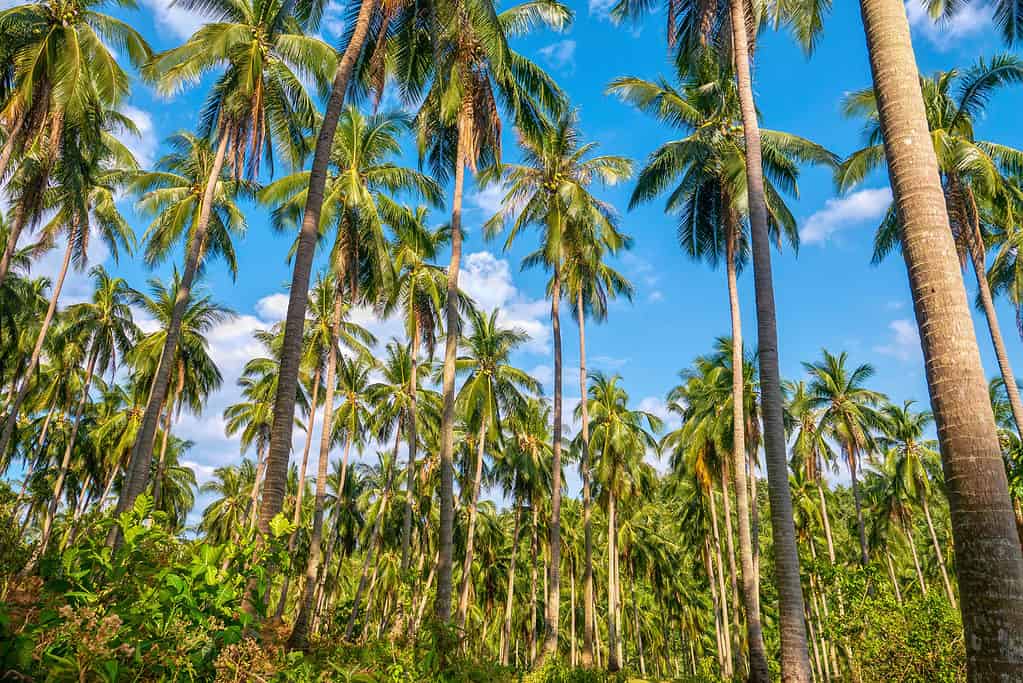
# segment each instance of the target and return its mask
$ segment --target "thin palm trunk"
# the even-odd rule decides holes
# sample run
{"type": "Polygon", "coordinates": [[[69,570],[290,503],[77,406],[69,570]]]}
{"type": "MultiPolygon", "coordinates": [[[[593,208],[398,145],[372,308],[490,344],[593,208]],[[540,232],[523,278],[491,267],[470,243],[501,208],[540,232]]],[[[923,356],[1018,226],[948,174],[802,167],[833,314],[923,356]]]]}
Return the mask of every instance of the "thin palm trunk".
{"type": "MultiPolygon", "coordinates": [[[[306,570],[306,578],[298,613],[288,643],[290,648],[303,649],[307,647],[314,603],[314,595],[321,562],[322,533],[330,450],[333,434],[333,420],[338,354],[338,340],[344,302],[339,277],[337,283],[331,321],[330,344],[327,355],[324,404],[314,508],[313,528],[310,540],[310,550],[306,570]]],[[[346,440],[346,456],[351,446],[354,436],[350,431],[346,440]]]]}
{"type": "Polygon", "coordinates": [[[945,590],[950,603],[954,607],[958,606],[955,596],[948,574],[943,552],[937,537],[930,512],[929,505],[926,494],[922,496],[921,503],[928,529],[930,538],[934,549],[942,578],[945,590]]]}
{"type": "Polygon", "coordinates": [[[890,552],[886,551],[885,553],[890,580],[892,581],[893,587],[896,596],[896,600],[900,606],[903,603],[900,586],[896,576],[893,559],[890,552]]]}
{"type": "MultiPolygon", "coordinates": [[[[350,453],[352,443],[350,439],[346,444],[346,448],[342,457],[342,463],[338,487],[338,496],[342,496],[345,489],[350,453]]],[[[324,600],[327,572],[324,571],[320,573],[316,590],[318,597],[314,602],[318,605],[324,600]]],[[[339,532],[332,537],[325,555],[328,565],[332,555],[334,546],[340,534],[340,516],[341,512],[339,510],[337,526],[339,532]]]]}
{"type": "Polygon", "coordinates": [[[254,479],[250,494],[246,512],[247,525],[250,530],[255,529],[257,524],[257,514],[259,499],[259,495],[266,468],[266,452],[264,444],[260,444],[257,450],[257,465],[254,479]]]}
{"type": "Polygon", "coordinates": [[[269,531],[269,523],[282,508],[286,489],[288,464],[291,447],[295,405],[300,369],[309,286],[313,260],[320,233],[320,220],[330,155],[338,123],[354,66],[363,49],[377,0],[362,0],[351,36],[337,67],[317,139],[309,179],[306,203],[295,255],[295,263],[284,327],[277,393],[275,398],[266,481],[259,513],[259,530],[264,537],[269,531]]]}
{"type": "MultiPolygon", "coordinates": [[[[769,672],[764,645],[759,605],[759,589],[754,562],[747,481],[747,463],[745,438],[744,391],[745,387],[743,343],[740,307],[738,295],[735,248],[736,230],[733,226],[728,235],[727,274],[732,333],[732,349],[733,456],[743,593],[746,616],[750,674],[748,679],[752,683],[768,683],[769,672]]],[[[728,511],[726,495],[726,516],[728,511]]]]}
{"type": "Polygon", "coordinates": [[[440,438],[440,508],[439,512],[437,589],[434,607],[434,613],[437,620],[446,624],[450,617],[452,581],[454,514],[453,466],[452,462],[455,413],[455,367],[459,337],[460,319],[458,308],[458,284],[462,245],[461,218],[466,156],[466,133],[461,122],[458,127],[451,225],[451,257],[448,269],[445,307],[446,325],[445,351],[442,375],[443,408],[440,438]]]}
{"type": "Polygon", "coordinates": [[[506,599],[500,645],[500,661],[503,666],[509,666],[511,632],[514,600],[515,579],[521,516],[521,505],[517,496],[515,499],[514,523],[508,575],[506,599]]]}
{"type": "Polygon", "coordinates": [[[54,317],[61,292],[68,270],[72,256],[77,233],[80,228],[80,222],[75,217],[71,235],[69,238],[63,261],[51,295],[47,311],[41,324],[39,332],[28,363],[21,376],[21,381],[18,391],[10,405],[9,409],[0,438],[0,462],[4,459],[11,442],[18,415],[23,404],[33,384],[33,376],[39,363],[44,343],[54,317]]]}
{"type": "Polygon", "coordinates": [[[727,654],[722,628],[722,621],[717,588],[717,580],[711,556],[711,544],[709,538],[705,538],[704,549],[703,553],[705,568],[711,593],[714,617],[716,650],[717,659],[720,673],[724,677],[727,664],[731,662],[727,654]]]}
{"type": "MultiPolygon", "coordinates": [[[[149,481],[152,457],[159,417],[168,392],[185,312],[191,299],[191,291],[205,244],[208,225],[212,211],[215,195],[225,160],[230,136],[224,129],[221,133],[215,158],[205,185],[198,218],[188,244],[184,268],[165,338],[164,345],[150,393],[140,429],[134,444],[125,479],[115,512],[115,517],[126,512],[145,489],[149,481]]],[[[120,543],[120,527],[114,524],[107,538],[107,545],[114,546],[120,543]]]]}
{"type": "Polygon", "coordinates": [[[536,657],[537,635],[537,614],[536,610],[537,592],[537,564],[539,555],[538,528],[539,519],[537,501],[533,498],[530,502],[532,510],[532,534],[531,545],[532,549],[530,611],[529,626],[529,639],[530,661],[534,661],[536,657]]]}
{"type": "Polygon", "coordinates": [[[630,582],[633,611],[634,633],[639,662],[640,672],[643,677],[646,677],[646,668],[643,644],[636,589],[635,571],[634,568],[630,571],[630,582]]]}
{"type": "MultiPolygon", "coordinates": [[[[321,370],[318,364],[314,371],[307,436],[305,442],[298,480],[298,486],[292,520],[292,526],[296,529],[289,535],[288,548],[289,555],[294,553],[301,519],[307,468],[315,426],[321,370]]],[[[291,577],[290,572],[285,574],[279,598],[272,621],[279,623],[284,615],[291,577]]]]}
{"type": "Polygon", "coordinates": [[[478,436],[475,470],[471,495],[469,505],[465,555],[463,561],[459,603],[456,615],[456,623],[459,629],[464,629],[469,603],[469,590],[471,582],[471,571],[473,555],[475,530],[477,518],[477,508],[481,485],[487,424],[485,415],[481,420],[481,424],[478,436]]]}
{"type": "Polygon", "coordinates": [[[764,446],[767,466],[776,578],[779,600],[779,623],[781,671],[783,683],[809,683],[811,678],[799,562],[789,486],[778,349],[776,313],[771,268],[770,239],[764,185],[760,132],[753,92],[747,31],[746,4],[741,0],[730,0],[732,45],[745,141],[747,187],[755,285],[764,446]]]}
{"type": "Polygon", "coordinates": [[[732,639],[728,608],[724,566],[722,557],[723,553],[719,529],[716,498],[714,489],[712,485],[709,490],[714,546],[718,583],[718,588],[720,595],[720,608],[722,624],[725,659],[724,673],[725,677],[731,677],[733,672],[732,639]]]}
{"type": "Polygon", "coordinates": [[[927,584],[924,578],[913,536],[911,526],[907,524],[903,524],[902,529],[910,549],[915,571],[922,594],[926,596],[928,592],[927,584]]]}
{"type": "Polygon", "coordinates": [[[819,476],[816,482],[816,487],[821,510],[829,559],[831,564],[834,565],[836,560],[833,538],[827,504],[822,482],[819,476]]]}
{"type": "Polygon", "coordinates": [[[869,563],[868,551],[861,497],[861,493],[859,485],[857,473],[858,469],[857,454],[853,449],[846,447],[847,460],[849,468],[851,480],[851,486],[854,500],[857,523],[858,537],[860,548],[860,564],[865,567],[869,563]]]}
{"type": "Polygon", "coordinates": [[[406,497],[401,539],[402,555],[401,567],[403,572],[408,570],[410,562],[410,552],[416,472],[415,466],[418,437],[418,404],[417,400],[418,378],[418,356],[420,344],[420,334],[418,312],[413,312],[413,337],[411,349],[411,371],[409,383],[410,407],[408,425],[408,464],[406,497]]]}
{"type": "Polygon", "coordinates": [[[578,314],[580,357],[579,365],[580,377],[581,442],[580,467],[582,479],[584,546],[583,589],[584,597],[583,644],[581,656],[582,666],[587,669],[593,665],[593,644],[595,623],[593,605],[593,566],[592,511],[589,454],[589,426],[588,409],[585,328],[585,310],[583,304],[582,288],[576,291],[576,307],[578,314]]]}
{"type": "Polygon", "coordinates": [[[159,509],[162,501],[163,485],[163,476],[165,468],[167,451],[173,416],[173,412],[184,383],[184,364],[178,363],[178,383],[167,402],[157,469],[153,484],[153,499],[154,509],[159,509]]]}
{"type": "Polygon", "coordinates": [[[554,356],[552,452],[551,503],[551,514],[549,526],[549,541],[548,590],[546,606],[546,635],[541,659],[557,653],[558,645],[560,606],[560,568],[561,546],[560,520],[561,502],[561,454],[562,432],[562,345],[560,327],[561,267],[560,257],[555,261],[553,278],[551,313],[554,356]]]}
{"type": "Polygon", "coordinates": [[[860,0],[892,189],[902,232],[902,250],[907,267],[924,356],[927,379],[941,450],[950,507],[969,680],[992,681],[1023,677],[1023,649],[1004,635],[1023,633],[1023,553],[1018,542],[1006,476],[984,374],[944,202],[944,197],[920,88],[905,7],[901,0],[860,0]]]}
{"type": "Polygon", "coordinates": [[[616,503],[614,494],[609,491],[608,500],[608,525],[607,538],[608,572],[608,655],[607,670],[612,673],[619,671],[621,664],[619,656],[618,609],[617,602],[618,598],[616,568],[617,545],[616,540],[616,503]]]}

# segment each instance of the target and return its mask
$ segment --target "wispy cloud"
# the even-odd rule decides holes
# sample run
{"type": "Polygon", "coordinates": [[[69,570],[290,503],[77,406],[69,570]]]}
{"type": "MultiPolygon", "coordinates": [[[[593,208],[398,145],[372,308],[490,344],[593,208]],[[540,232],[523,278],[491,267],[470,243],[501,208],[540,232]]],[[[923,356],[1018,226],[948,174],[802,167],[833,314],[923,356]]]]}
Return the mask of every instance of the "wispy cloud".
{"type": "Polygon", "coordinates": [[[207,19],[200,15],[183,8],[172,0],[142,0],[142,3],[152,11],[155,25],[159,29],[166,29],[178,39],[187,39],[204,24],[207,23],[207,19]]]}
{"type": "Polygon", "coordinates": [[[993,29],[992,23],[993,9],[991,5],[986,3],[964,3],[951,19],[934,21],[929,14],[925,4],[919,0],[907,0],[906,5],[907,15],[912,29],[917,35],[921,36],[940,51],[947,51],[955,47],[963,39],[979,36],[993,29]]]}
{"type": "Polygon", "coordinates": [[[539,49],[539,53],[547,64],[556,69],[570,75],[574,73],[576,65],[575,59],[576,45],[576,41],[571,39],[566,39],[554,43],[539,49]]]}
{"type": "Polygon", "coordinates": [[[138,131],[137,135],[125,132],[123,141],[125,145],[132,153],[141,168],[147,169],[152,167],[159,144],[159,137],[155,128],[152,117],[149,112],[131,105],[126,105],[121,108],[121,112],[134,123],[138,131]]]}
{"type": "Polygon", "coordinates": [[[824,207],[811,215],[806,221],[800,233],[802,244],[824,244],[835,234],[846,229],[858,227],[868,222],[880,219],[884,214],[892,200],[891,188],[884,188],[863,189],[844,196],[827,200],[824,207]]]}
{"type": "Polygon", "coordinates": [[[919,358],[921,353],[920,339],[916,325],[908,319],[897,319],[889,323],[888,327],[891,332],[891,338],[887,343],[879,345],[873,347],[873,351],[880,354],[890,356],[902,361],[910,361],[919,358]]]}

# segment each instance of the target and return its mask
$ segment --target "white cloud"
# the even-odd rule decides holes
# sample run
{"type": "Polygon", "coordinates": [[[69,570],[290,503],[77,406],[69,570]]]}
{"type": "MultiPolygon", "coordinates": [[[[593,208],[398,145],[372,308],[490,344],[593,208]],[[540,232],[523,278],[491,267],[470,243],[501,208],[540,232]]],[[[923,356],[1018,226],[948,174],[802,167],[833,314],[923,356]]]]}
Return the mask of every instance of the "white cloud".
{"type": "Polygon", "coordinates": [[[159,138],[151,116],[148,112],[130,105],[124,105],[121,110],[124,115],[133,121],[138,131],[138,135],[122,131],[124,139],[122,141],[133,154],[140,167],[147,169],[152,167],[159,144],[159,138]]]}
{"type": "Polygon", "coordinates": [[[485,220],[498,213],[503,207],[503,199],[508,189],[501,183],[492,183],[484,188],[480,188],[474,193],[469,196],[468,208],[480,211],[485,220]]]}
{"type": "Polygon", "coordinates": [[[821,244],[826,242],[836,233],[845,229],[858,226],[866,222],[881,219],[893,199],[890,188],[885,187],[859,190],[843,197],[833,198],[826,201],[824,208],[811,215],[806,221],[800,233],[801,241],[805,244],[821,244]]]}
{"type": "Polygon", "coordinates": [[[498,319],[503,325],[520,329],[529,335],[530,339],[522,348],[533,353],[545,354],[550,352],[551,329],[548,322],[549,304],[545,299],[530,299],[518,290],[513,281],[510,266],[506,259],[499,259],[487,251],[471,253],[466,259],[464,267],[460,271],[459,287],[472,297],[480,308],[488,312],[500,308],[498,319]]]}
{"type": "Polygon", "coordinates": [[[940,51],[946,51],[956,46],[959,41],[993,31],[992,21],[993,9],[991,5],[986,3],[965,3],[951,19],[935,21],[931,18],[924,3],[919,0],[907,0],[906,5],[907,15],[912,29],[940,51]]]}
{"type": "Polygon", "coordinates": [[[153,12],[154,22],[158,29],[167,29],[177,38],[183,40],[187,39],[207,21],[203,16],[185,9],[178,5],[172,0],[142,0],[143,4],[153,12]]]}
{"type": "Polygon", "coordinates": [[[327,3],[321,23],[329,36],[336,38],[343,34],[345,26],[344,13],[344,4],[332,0],[327,3]]]}
{"type": "Polygon", "coordinates": [[[575,59],[576,41],[571,39],[566,39],[554,43],[539,49],[539,53],[549,65],[570,75],[574,73],[576,64],[575,59]]]}
{"type": "Polygon", "coordinates": [[[662,290],[652,290],[648,295],[648,301],[652,303],[658,302],[663,300],[664,296],[662,290]]]}
{"type": "Polygon", "coordinates": [[[920,358],[921,352],[921,346],[917,326],[911,320],[903,319],[892,320],[888,327],[892,334],[891,340],[887,343],[873,347],[873,352],[894,357],[902,361],[908,361],[920,358]]]}
{"type": "Polygon", "coordinates": [[[275,293],[259,299],[255,306],[256,311],[262,319],[273,321],[280,321],[285,318],[289,301],[289,296],[284,293],[275,293]]]}

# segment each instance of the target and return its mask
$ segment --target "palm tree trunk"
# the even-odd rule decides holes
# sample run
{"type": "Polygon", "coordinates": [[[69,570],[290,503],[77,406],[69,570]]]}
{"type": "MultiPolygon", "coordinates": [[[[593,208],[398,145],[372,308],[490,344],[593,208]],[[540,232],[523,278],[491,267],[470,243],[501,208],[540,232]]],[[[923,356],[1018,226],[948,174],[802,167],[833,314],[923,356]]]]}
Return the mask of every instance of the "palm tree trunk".
{"type": "Polygon", "coordinates": [[[363,49],[377,0],[362,0],[350,39],[337,67],[317,138],[309,179],[306,203],[295,255],[295,263],[285,320],[277,394],[275,398],[266,481],[259,516],[259,530],[264,537],[269,531],[270,520],[282,510],[286,489],[288,464],[291,447],[295,405],[300,369],[309,284],[315,251],[319,236],[320,220],[329,161],[337,126],[354,66],[363,49]]]}
{"type": "MultiPolygon", "coordinates": [[[[297,533],[301,522],[302,506],[304,495],[307,468],[317,412],[321,368],[318,364],[314,371],[309,420],[301,465],[299,470],[298,487],[291,525],[296,529],[289,535],[288,548],[289,555],[294,553],[297,540],[297,533]]],[[[284,577],[279,599],[272,619],[273,623],[280,623],[286,604],[291,575],[287,572],[284,577]]]]}
{"type": "Polygon", "coordinates": [[[733,673],[732,639],[729,620],[729,612],[727,604],[727,593],[725,585],[725,575],[723,563],[716,502],[715,493],[712,485],[709,490],[714,546],[714,553],[716,561],[717,576],[719,584],[718,588],[720,595],[720,607],[725,655],[724,677],[730,678],[733,673]]]}
{"type": "Polygon", "coordinates": [[[258,508],[259,495],[266,468],[266,454],[265,449],[261,443],[257,450],[257,464],[255,476],[250,494],[250,498],[246,512],[246,516],[248,519],[248,526],[250,530],[255,529],[257,524],[258,518],[257,512],[258,508]]]}
{"type": "Polygon", "coordinates": [[[575,668],[577,664],[576,633],[576,604],[575,565],[574,561],[569,561],[570,577],[570,659],[571,667],[575,668]]]}
{"type": "Polygon", "coordinates": [[[62,264],[50,298],[48,308],[40,327],[34,347],[27,366],[22,374],[20,386],[9,408],[0,439],[0,461],[3,461],[10,445],[19,412],[33,384],[33,376],[38,366],[46,336],[53,321],[61,291],[67,274],[73,252],[76,235],[80,227],[79,221],[76,216],[62,264]]]}
{"type": "Polygon", "coordinates": [[[900,588],[895,571],[893,560],[890,552],[886,551],[885,553],[886,557],[888,570],[890,579],[892,582],[897,601],[900,606],[903,602],[900,588]]]}
{"type": "Polygon", "coordinates": [[[588,409],[585,328],[585,313],[581,287],[576,291],[576,308],[578,312],[580,356],[579,366],[580,376],[581,444],[580,467],[582,478],[584,545],[583,591],[584,599],[583,645],[581,659],[583,668],[590,668],[593,664],[594,613],[593,606],[593,547],[591,513],[592,509],[589,456],[589,426],[588,409]]]}
{"type": "Polygon", "coordinates": [[[935,551],[946,594],[951,605],[955,608],[957,604],[954,592],[948,574],[942,549],[937,537],[930,512],[926,492],[921,497],[922,507],[933,547],[935,551]]]}
{"type": "MultiPolygon", "coordinates": [[[[17,140],[23,127],[29,111],[23,111],[17,118],[15,125],[7,134],[7,138],[0,154],[0,183],[4,182],[17,140]]],[[[1,285],[6,274],[6,268],[0,274],[0,283],[1,285]]]]}
{"type": "Polygon", "coordinates": [[[608,653],[607,671],[614,674],[620,669],[617,615],[617,578],[615,568],[617,552],[616,533],[616,503],[614,494],[609,491],[608,498],[608,525],[607,538],[608,572],[608,653]]]}
{"type": "Polygon", "coordinates": [[[735,670],[742,671],[744,667],[742,660],[739,595],[738,586],[738,573],[735,559],[734,538],[731,507],[731,496],[728,484],[730,474],[727,460],[723,460],[722,464],[721,483],[723,510],[723,515],[729,580],[732,627],[736,642],[733,652],[735,670]]]}
{"type": "Polygon", "coordinates": [[[630,582],[633,611],[634,631],[641,675],[646,678],[646,668],[643,644],[636,591],[636,578],[634,568],[630,568],[630,582]]]}
{"type": "Polygon", "coordinates": [[[926,596],[928,591],[927,587],[920,564],[918,555],[912,533],[911,527],[904,524],[902,530],[906,537],[910,550],[922,595],[926,596]]]}
{"type": "Polygon", "coordinates": [[[891,183],[902,230],[902,249],[909,275],[949,497],[969,680],[1003,680],[1023,676],[1023,650],[1004,634],[1023,632],[1023,556],[1017,538],[1006,478],[986,382],[949,224],[918,78],[905,8],[901,0],[860,0],[891,183]]]}
{"type": "Polygon", "coordinates": [[[105,502],[109,496],[110,496],[119,467],[116,463],[111,469],[111,472],[108,478],[102,493],[98,500],[96,502],[97,509],[101,511],[105,502]]]}
{"type": "Polygon", "coordinates": [[[834,565],[836,560],[834,545],[826,499],[820,477],[817,478],[816,485],[819,502],[821,507],[823,523],[827,545],[829,559],[831,564],[834,565]]]}
{"type": "Polygon", "coordinates": [[[869,561],[864,518],[862,509],[861,494],[858,481],[857,472],[857,455],[853,449],[846,447],[847,460],[850,472],[851,480],[851,485],[854,501],[857,521],[858,537],[860,548],[860,562],[865,568],[869,561]]]}
{"type": "Polygon", "coordinates": [[[18,241],[27,221],[27,217],[24,208],[19,205],[15,210],[11,228],[8,234],[7,241],[2,256],[0,256],[0,286],[4,282],[9,272],[13,257],[17,250],[18,241]]]}
{"type": "MultiPolygon", "coordinates": [[[[230,136],[226,130],[222,130],[215,159],[205,186],[198,219],[188,244],[183,273],[166,334],[165,341],[139,432],[134,444],[125,479],[115,512],[115,517],[127,511],[148,484],[155,438],[160,414],[169,390],[171,372],[174,368],[183,318],[191,298],[191,291],[206,240],[208,225],[212,211],[215,195],[225,160],[230,136]]],[[[107,539],[107,544],[112,547],[120,543],[120,527],[114,524],[107,539]]]]}
{"type": "Polygon", "coordinates": [[[716,645],[716,652],[720,675],[724,677],[727,664],[731,661],[726,652],[725,640],[722,631],[722,621],[717,589],[717,581],[711,556],[711,546],[709,538],[705,538],[703,551],[705,568],[711,593],[714,618],[716,645]]]}
{"type": "Polygon", "coordinates": [[[549,588],[546,607],[546,635],[541,660],[550,655],[556,655],[558,648],[560,605],[560,569],[561,547],[560,519],[561,503],[561,459],[563,399],[562,394],[562,346],[560,326],[561,272],[560,255],[554,265],[551,312],[553,344],[554,348],[553,412],[552,439],[551,516],[549,526],[549,551],[548,580],[549,588]]]}
{"type": "Polygon", "coordinates": [[[450,619],[452,580],[454,515],[453,465],[452,459],[455,415],[455,365],[459,338],[460,318],[458,307],[458,284],[462,245],[461,222],[462,202],[466,157],[466,132],[460,119],[458,126],[451,225],[451,257],[448,269],[445,307],[446,323],[445,351],[442,376],[443,409],[440,434],[440,506],[439,514],[437,590],[434,607],[436,620],[445,623],[450,619]]]}
{"type": "MultiPolygon", "coordinates": [[[[342,459],[342,463],[338,488],[339,496],[343,495],[345,486],[352,442],[348,439],[342,459]]],[[[326,571],[322,571],[319,577],[316,590],[318,596],[314,602],[317,606],[323,601],[327,576],[326,571]]],[[[331,539],[325,555],[327,564],[329,564],[333,551],[334,546],[340,535],[340,516],[341,512],[338,511],[337,532],[331,539]]],[[[340,561],[339,563],[338,571],[340,571],[340,561]]],[[[324,424],[328,424],[325,419],[324,424]]]]}
{"type": "Polygon", "coordinates": [[[162,501],[163,481],[167,449],[171,428],[174,408],[184,385],[184,367],[183,363],[178,363],[178,382],[167,403],[166,408],[163,432],[161,438],[161,445],[156,474],[153,486],[153,499],[154,509],[159,510],[162,501]]]}
{"type": "Polygon", "coordinates": [[[799,563],[789,486],[778,349],[776,315],[771,268],[770,240],[764,187],[760,132],[752,86],[745,6],[743,0],[730,0],[732,41],[745,142],[747,183],[756,299],[764,444],[767,466],[776,578],[779,598],[779,623],[782,679],[784,683],[808,683],[811,679],[799,563]]]}
{"type": "Polygon", "coordinates": [[[515,577],[521,516],[521,503],[516,495],[513,532],[507,586],[506,599],[500,645],[500,661],[503,666],[509,666],[511,632],[514,600],[515,577]]]}
{"type": "Polygon", "coordinates": [[[424,587],[421,601],[417,610],[412,632],[414,634],[418,632],[419,626],[425,613],[426,607],[428,601],[430,589],[434,581],[436,574],[437,560],[435,552],[435,557],[433,562],[424,587]]]}
{"type": "MultiPolygon", "coordinates": [[[[338,357],[338,341],[344,301],[341,289],[341,278],[338,277],[332,314],[330,344],[328,351],[325,378],[325,392],[314,508],[313,528],[310,540],[310,548],[301,602],[288,643],[291,649],[303,649],[307,648],[314,601],[314,594],[321,562],[322,533],[330,450],[333,433],[333,417],[338,357]]],[[[346,441],[346,456],[351,446],[354,434],[348,433],[346,441]]],[[[338,493],[343,491],[343,482],[338,493]]]]}
{"type": "Polygon", "coordinates": [[[538,526],[539,522],[537,500],[531,499],[530,503],[532,510],[532,534],[531,543],[532,551],[531,574],[530,614],[529,625],[529,639],[530,661],[535,661],[536,657],[537,637],[537,615],[536,611],[537,591],[537,564],[539,556],[538,526]]]}
{"type": "Polygon", "coordinates": [[[480,492],[483,468],[484,448],[487,424],[485,415],[481,420],[481,424],[478,436],[476,464],[471,495],[468,512],[468,520],[465,555],[463,561],[459,603],[456,614],[456,624],[460,630],[464,629],[469,602],[469,592],[473,554],[473,548],[477,514],[477,505],[480,492]]]}
{"type": "MultiPolygon", "coordinates": [[[[745,415],[744,392],[745,388],[743,343],[740,307],[738,295],[735,250],[736,226],[728,227],[727,262],[728,292],[731,317],[732,339],[733,459],[734,464],[737,511],[744,605],[746,615],[750,673],[749,678],[750,683],[768,683],[769,671],[766,658],[759,607],[759,589],[754,562],[746,472],[745,415]]],[[[726,495],[726,515],[729,515],[726,495]]]]}
{"type": "Polygon", "coordinates": [[[402,555],[401,567],[403,572],[408,570],[410,561],[410,552],[416,472],[415,468],[418,437],[418,405],[417,401],[418,379],[418,356],[420,344],[420,333],[418,312],[413,312],[413,337],[411,349],[411,370],[409,390],[410,400],[410,405],[408,431],[408,464],[406,500],[401,539],[402,555]]]}

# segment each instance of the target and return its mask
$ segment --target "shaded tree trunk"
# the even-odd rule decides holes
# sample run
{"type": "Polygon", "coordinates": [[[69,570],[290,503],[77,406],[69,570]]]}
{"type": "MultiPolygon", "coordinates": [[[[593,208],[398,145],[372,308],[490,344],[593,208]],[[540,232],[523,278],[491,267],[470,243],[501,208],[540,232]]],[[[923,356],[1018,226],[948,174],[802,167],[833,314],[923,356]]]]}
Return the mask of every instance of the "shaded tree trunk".
{"type": "Polygon", "coordinates": [[[900,0],[860,0],[891,184],[902,230],[902,242],[920,335],[930,396],[941,449],[951,515],[969,680],[976,681],[1008,680],[1023,677],[1023,648],[1012,634],[1023,633],[1023,554],[1018,543],[1005,473],[987,387],[951,232],[921,93],[905,7],[900,0]]]}

